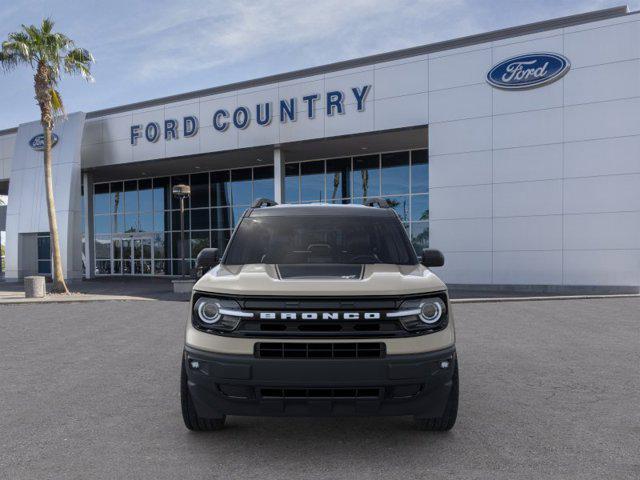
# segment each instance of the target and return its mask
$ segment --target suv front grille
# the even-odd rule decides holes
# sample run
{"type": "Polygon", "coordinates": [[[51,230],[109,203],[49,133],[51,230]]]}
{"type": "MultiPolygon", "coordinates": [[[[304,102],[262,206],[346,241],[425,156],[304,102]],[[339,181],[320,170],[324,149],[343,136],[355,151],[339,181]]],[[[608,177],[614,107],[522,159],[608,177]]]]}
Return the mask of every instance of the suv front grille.
{"type": "Polygon", "coordinates": [[[384,358],[386,351],[384,343],[282,343],[276,343],[263,342],[255,344],[255,356],[259,358],[278,359],[369,359],[384,358]]]}

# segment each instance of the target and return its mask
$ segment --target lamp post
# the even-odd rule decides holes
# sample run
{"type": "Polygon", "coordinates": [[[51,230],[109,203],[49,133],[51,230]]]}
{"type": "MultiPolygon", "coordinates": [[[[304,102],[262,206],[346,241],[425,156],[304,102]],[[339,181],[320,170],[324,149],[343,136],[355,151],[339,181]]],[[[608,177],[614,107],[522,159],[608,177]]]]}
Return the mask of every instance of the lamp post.
{"type": "Polygon", "coordinates": [[[181,276],[184,280],[185,276],[186,267],[185,252],[185,241],[184,218],[184,206],[185,200],[189,197],[191,192],[189,186],[184,184],[177,184],[172,189],[172,194],[180,200],[180,211],[181,243],[180,247],[181,259],[181,276]]]}

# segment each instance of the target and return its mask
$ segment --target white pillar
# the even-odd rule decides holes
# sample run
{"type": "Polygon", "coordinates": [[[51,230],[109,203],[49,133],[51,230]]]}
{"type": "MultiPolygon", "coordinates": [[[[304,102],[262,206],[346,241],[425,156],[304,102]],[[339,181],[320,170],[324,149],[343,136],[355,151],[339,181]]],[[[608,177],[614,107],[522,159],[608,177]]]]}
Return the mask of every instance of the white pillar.
{"type": "Polygon", "coordinates": [[[83,199],[84,221],[84,253],[85,271],[84,278],[89,279],[93,277],[94,267],[93,249],[94,244],[93,225],[93,183],[89,174],[85,172],[82,177],[84,194],[83,199]]]}
{"type": "Polygon", "coordinates": [[[280,148],[276,147],[274,151],[274,200],[279,204],[285,203],[285,163],[284,154],[280,148]]]}

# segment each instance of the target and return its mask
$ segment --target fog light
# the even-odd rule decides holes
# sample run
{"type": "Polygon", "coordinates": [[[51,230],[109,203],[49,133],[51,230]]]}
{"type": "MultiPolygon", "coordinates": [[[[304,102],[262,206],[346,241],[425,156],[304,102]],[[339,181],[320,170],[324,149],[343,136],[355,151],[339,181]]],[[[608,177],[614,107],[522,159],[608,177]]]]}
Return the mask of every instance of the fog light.
{"type": "Polygon", "coordinates": [[[199,362],[195,360],[190,360],[189,364],[190,364],[191,369],[198,370],[200,367],[199,362]]]}
{"type": "Polygon", "coordinates": [[[440,368],[442,369],[446,369],[448,368],[450,364],[449,360],[445,360],[440,362],[440,368]]]}

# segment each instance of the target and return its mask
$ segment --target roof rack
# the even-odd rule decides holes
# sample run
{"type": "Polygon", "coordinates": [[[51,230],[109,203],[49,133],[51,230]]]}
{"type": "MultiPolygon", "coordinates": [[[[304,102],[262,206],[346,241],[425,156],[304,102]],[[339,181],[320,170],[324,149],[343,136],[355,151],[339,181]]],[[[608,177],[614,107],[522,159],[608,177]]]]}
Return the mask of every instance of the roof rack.
{"type": "Polygon", "coordinates": [[[364,202],[364,205],[369,207],[373,207],[377,205],[380,208],[389,208],[389,204],[388,203],[385,199],[377,197],[373,197],[368,199],[364,202]]]}
{"type": "Polygon", "coordinates": [[[273,200],[265,198],[260,198],[256,200],[255,200],[253,204],[252,203],[252,208],[260,208],[264,206],[269,207],[278,205],[278,203],[273,200]]]}

